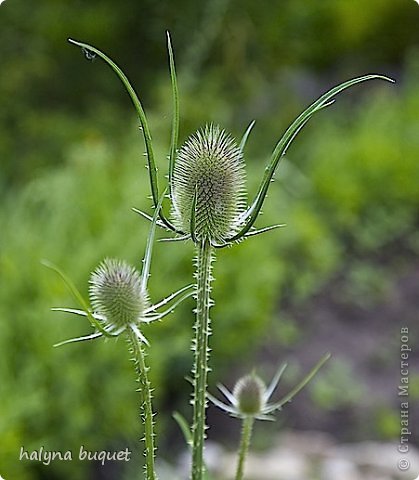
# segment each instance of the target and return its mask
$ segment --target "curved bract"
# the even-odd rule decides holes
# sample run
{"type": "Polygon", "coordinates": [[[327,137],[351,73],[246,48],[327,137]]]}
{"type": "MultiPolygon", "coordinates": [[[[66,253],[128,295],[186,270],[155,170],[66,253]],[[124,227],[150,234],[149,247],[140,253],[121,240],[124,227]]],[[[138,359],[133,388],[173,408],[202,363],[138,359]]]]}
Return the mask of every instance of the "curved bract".
{"type": "Polygon", "coordinates": [[[300,114],[288,128],[276,145],[273,152],[269,163],[265,170],[264,175],[256,196],[254,200],[247,210],[244,219],[245,225],[238,234],[228,239],[227,242],[238,240],[247,234],[253,226],[259,215],[270,185],[280,161],[295,138],[300,131],[312,117],[317,112],[318,112],[334,103],[334,97],[345,90],[355,85],[369,80],[378,79],[393,82],[395,81],[384,75],[372,74],[355,78],[338,85],[327,92],[314,102],[305,110],[300,114]]]}

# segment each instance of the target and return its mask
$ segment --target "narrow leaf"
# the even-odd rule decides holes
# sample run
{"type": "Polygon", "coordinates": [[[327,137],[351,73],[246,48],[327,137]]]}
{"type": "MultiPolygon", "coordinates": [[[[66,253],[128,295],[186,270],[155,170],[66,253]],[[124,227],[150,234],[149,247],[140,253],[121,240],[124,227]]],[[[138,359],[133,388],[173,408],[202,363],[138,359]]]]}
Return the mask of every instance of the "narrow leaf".
{"type": "Polygon", "coordinates": [[[165,242],[167,243],[172,242],[176,242],[185,241],[190,239],[190,235],[188,233],[187,235],[183,235],[178,237],[173,237],[163,238],[156,240],[159,242],[165,242]]]}
{"type": "Polygon", "coordinates": [[[89,306],[87,302],[74,284],[66,274],[54,264],[44,259],[41,263],[48,268],[52,270],[59,275],[66,285],[76,300],[80,305],[84,311],[92,327],[98,330],[104,335],[108,337],[111,336],[103,327],[100,322],[96,320],[90,311],[89,306]]]}
{"type": "Polygon", "coordinates": [[[165,192],[164,192],[159,201],[157,205],[153,216],[151,225],[147,240],[144,259],[143,262],[142,275],[142,287],[146,292],[148,279],[150,271],[152,252],[155,234],[156,226],[157,222],[164,198],[165,192]]]}
{"type": "Polygon", "coordinates": [[[178,412],[177,411],[172,414],[175,421],[176,421],[182,432],[185,440],[188,446],[192,447],[193,439],[192,433],[190,429],[189,425],[185,418],[178,412]]]}
{"type": "Polygon", "coordinates": [[[395,81],[382,75],[371,74],[352,79],[341,84],[331,89],[314,102],[295,119],[278,142],[271,156],[270,162],[266,168],[261,184],[254,200],[246,213],[245,219],[246,223],[238,233],[225,241],[234,241],[240,238],[247,233],[254,224],[259,214],[267,194],[270,184],[280,160],[298,133],[311,118],[315,113],[329,106],[333,103],[333,97],[352,86],[369,80],[380,79],[391,82],[395,81]]]}
{"type": "Polygon", "coordinates": [[[140,342],[144,342],[147,346],[151,346],[150,345],[146,337],[145,337],[137,326],[137,325],[133,324],[130,324],[130,328],[134,334],[140,342]]]}
{"type": "Polygon", "coordinates": [[[233,406],[234,405],[237,403],[235,398],[234,396],[223,384],[219,383],[217,386],[218,388],[223,394],[230,402],[233,406]]]}
{"type": "Polygon", "coordinates": [[[179,132],[179,98],[177,81],[174,57],[171,40],[169,31],[167,33],[167,43],[169,58],[170,75],[171,79],[172,91],[173,105],[172,122],[171,139],[169,159],[169,194],[172,201],[173,201],[172,195],[173,175],[176,156],[179,132]]]}
{"type": "Polygon", "coordinates": [[[195,284],[189,284],[184,287],[173,293],[156,304],[145,310],[145,313],[147,313],[155,311],[168,303],[179,295],[190,289],[195,288],[195,284]]]}
{"type": "MultiPolygon", "coordinates": [[[[151,222],[153,221],[153,216],[150,215],[145,212],[134,207],[132,209],[133,211],[151,222]]],[[[159,220],[156,223],[157,226],[166,230],[167,231],[171,231],[171,230],[167,228],[165,224],[159,220]]]]}
{"type": "Polygon", "coordinates": [[[272,380],[269,386],[266,391],[265,395],[267,400],[269,399],[276,388],[287,366],[287,363],[284,363],[278,370],[276,374],[272,380]]]}
{"type": "Polygon", "coordinates": [[[244,133],[239,146],[240,150],[243,152],[245,148],[248,138],[256,122],[253,120],[249,125],[244,133]]]}
{"type": "Polygon", "coordinates": [[[274,225],[255,230],[250,230],[246,235],[245,233],[245,237],[249,237],[265,233],[266,232],[279,228],[281,228],[286,226],[286,224],[278,224],[274,225]]]}
{"type": "MultiPolygon", "coordinates": [[[[89,315],[83,310],[80,310],[76,309],[59,307],[55,307],[50,309],[53,311],[58,311],[60,312],[69,313],[86,317],[89,315]]],[[[92,313],[92,315],[95,319],[104,321],[106,319],[101,315],[97,315],[99,314],[92,313]]]]}
{"type": "Polygon", "coordinates": [[[63,341],[53,345],[55,346],[53,347],[59,347],[67,344],[74,343],[78,342],[85,341],[97,338],[103,335],[101,334],[103,333],[98,332],[89,335],[75,338],[63,341]]]}
{"type": "Polygon", "coordinates": [[[327,352],[315,366],[307,375],[304,379],[299,382],[296,387],[295,387],[284,397],[281,400],[270,407],[268,413],[272,412],[273,410],[280,409],[285,404],[291,401],[295,395],[301,391],[310,381],[316,374],[319,370],[331,356],[331,354],[327,352]]]}
{"type": "MultiPolygon", "coordinates": [[[[142,105],[134,89],[126,76],[119,66],[114,62],[104,53],[98,49],[88,44],[71,39],[68,39],[69,42],[81,48],[84,53],[91,52],[104,60],[112,69],[117,75],[124,85],[126,90],[130,97],[138,115],[142,131],[145,144],[150,184],[154,207],[157,206],[159,199],[159,195],[157,175],[157,168],[155,163],[151,135],[147,119],[142,105]]],[[[162,210],[159,215],[163,222],[169,229],[173,230],[174,228],[168,220],[164,216],[162,210]]]]}
{"type": "Polygon", "coordinates": [[[149,322],[160,320],[166,316],[174,311],[174,309],[186,299],[194,295],[194,291],[190,292],[189,292],[182,296],[167,309],[163,312],[148,316],[146,321],[149,322]]]}
{"type": "Polygon", "coordinates": [[[237,409],[222,402],[208,392],[207,391],[206,396],[215,406],[216,406],[222,410],[230,414],[236,415],[240,415],[237,409]]]}

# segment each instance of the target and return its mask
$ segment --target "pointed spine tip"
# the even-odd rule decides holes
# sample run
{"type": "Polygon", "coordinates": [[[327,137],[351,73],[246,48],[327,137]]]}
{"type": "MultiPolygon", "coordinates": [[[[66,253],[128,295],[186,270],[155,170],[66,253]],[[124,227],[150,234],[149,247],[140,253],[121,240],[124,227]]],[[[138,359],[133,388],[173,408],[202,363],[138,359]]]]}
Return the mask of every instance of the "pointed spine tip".
{"type": "Polygon", "coordinates": [[[396,80],[392,78],[385,75],[379,74],[373,74],[372,76],[378,79],[381,79],[387,81],[391,83],[396,83],[396,80]]]}

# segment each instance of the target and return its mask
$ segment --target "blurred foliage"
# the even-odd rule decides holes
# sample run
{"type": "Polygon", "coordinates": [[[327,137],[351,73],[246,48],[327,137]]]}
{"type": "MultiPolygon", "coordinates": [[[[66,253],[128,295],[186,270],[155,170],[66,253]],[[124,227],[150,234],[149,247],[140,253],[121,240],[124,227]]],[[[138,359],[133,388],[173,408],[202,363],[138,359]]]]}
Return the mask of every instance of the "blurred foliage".
{"type": "Polygon", "coordinates": [[[327,373],[318,378],[311,386],[312,394],[313,399],[319,407],[328,410],[333,410],[359,403],[362,398],[365,394],[361,382],[357,379],[355,374],[349,366],[338,359],[335,359],[329,366],[327,373]]]}
{"type": "MultiPolygon", "coordinates": [[[[206,2],[204,7],[192,0],[124,2],[115,7],[113,0],[72,1],[44,0],[28,11],[26,0],[5,1],[0,13],[0,55],[3,74],[0,78],[0,123],[4,129],[0,149],[3,185],[29,180],[39,168],[64,161],[62,143],[80,139],[80,124],[69,125],[68,115],[78,116],[78,121],[90,119],[97,125],[98,119],[115,127],[117,123],[103,117],[101,108],[104,98],[128,112],[126,97],[122,95],[119,83],[100,62],[93,68],[86,62],[82,62],[76,50],[65,42],[68,36],[87,41],[102,49],[117,60],[131,78],[135,79],[146,107],[153,104],[154,87],[167,72],[164,31],[169,28],[173,37],[178,65],[183,77],[181,90],[201,91],[211,82],[217,85],[216,97],[220,95],[246,110],[252,97],[259,105],[253,105],[257,114],[278,103],[271,101],[283,85],[288,88],[288,107],[295,107],[290,101],[292,97],[310,99],[317,90],[304,76],[297,79],[294,72],[305,72],[322,77],[342,79],[369,71],[400,68],[405,56],[419,40],[417,7],[412,0],[359,0],[323,1],[291,0],[253,2],[249,0],[214,0],[206,2]]],[[[200,107],[199,122],[208,121],[207,112],[214,97],[207,95],[200,107]]],[[[243,118],[243,112],[238,111],[238,118],[243,118]]]]}
{"type": "MultiPolygon", "coordinates": [[[[308,125],[281,165],[264,210],[263,225],[284,222],[289,226],[219,253],[215,268],[213,323],[213,383],[224,377],[232,366],[251,361],[258,344],[275,341],[279,349],[297,343],[303,335],[288,313],[278,313],[278,305],[298,305],[343,271],[347,281],[340,295],[364,307],[380,302],[391,285],[389,278],[408,269],[419,250],[417,211],[419,207],[419,88],[418,11],[414,1],[374,0],[252,2],[247,0],[213,0],[203,8],[192,0],[125,2],[117,5],[109,0],[83,2],[43,1],[30,11],[24,0],[7,0],[0,8],[1,101],[0,118],[0,227],[0,380],[0,474],[19,479],[85,478],[91,465],[57,462],[47,468],[15,461],[22,444],[26,449],[77,450],[81,442],[90,450],[133,448],[138,463],[137,395],[133,391],[134,377],[124,342],[100,341],[53,350],[54,342],[89,332],[87,322],[49,311],[50,306],[75,306],[62,282],[39,263],[45,257],[63,268],[86,294],[89,272],[106,256],[117,256],[139,265],[149,224],[129,210],[133,206],[150,211],[149,193],[140,137],[129,101],[113,74],[99,61],[90,63],[64,41],[68,35],[97,45],[122,65],[141,93],[150,121],[163,180],[169,136],[171,102],[163,30],[170,28],[175,45],[181,92],[181,138],[208,120],[220,123],[238,137],[252,118],[258,120],[246,150],[250,196],[255,192],[267,158],[282,129],[306,104],[335,82],[369,71],[394,72],[401,81],[397,87],[375,83],[352,91],[308,125]]],[[[151,342],[150,359],[161,431],[168,431],[171,410],[185,405],[191,390],[184,378],[191,366],[190,338],[193,319],[191,300],[161,324],[144,328],[151,342]]],[[[157,243],[155,248],[149,292],[155,301],[191,280],[193,246],[157,243]]],[[[357,404],[362,386],[350,397],[341,391],[346,383],[357,384],[353,373],[338,362],[312,392],[318,403],[338,406],[340,401],[357,404]]],[[[384,438],[394,434],[394,419],[385,405],[375,416],[384,438]]]]}

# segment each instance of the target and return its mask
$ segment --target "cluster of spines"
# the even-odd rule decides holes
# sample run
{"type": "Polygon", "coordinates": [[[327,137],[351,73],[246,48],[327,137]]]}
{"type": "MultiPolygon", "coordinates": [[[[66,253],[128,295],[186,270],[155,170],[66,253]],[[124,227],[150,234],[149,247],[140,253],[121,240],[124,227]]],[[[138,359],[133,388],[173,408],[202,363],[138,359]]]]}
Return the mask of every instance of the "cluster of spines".
{"type": "Polygon", "coordinates": [[[239,379],[234,388],[233,395],[237,403],[237,408],[240,413],[245,416],[256,416],[261,414],[265,405],[266,386],[262,380],[256,374],[252,373],[239,379]]]}
{"type": "Polygon", "coordinates": [[[89,292],[92,306],[95,312],[103,316],[107,325],[112,329],[116,329],[139,323],[144,314],[145,309],[148,307],[149,301],[147,293],[143,286],[141,275],[136,269],[125,262],[117,259],[105,259],[96,269],[91,275],[89,292]]]}
{"type": "Polygon", "coordinates": [[[244,164],[242,152],[232,137],[219,127],[214,125],[210,124],[189,137],[179,150],[174,168],[173,179],[173,206],[172,211],[174,223],[180,230],[190,233],[198,240],[205,238],[217,243],[223,243],[224,239],[234,234],[238,229],[240,225],[239,219],[246,207],[245,177],[244,164]],[[190,223],[193,216],[195,221],[193,227],[190,223]]]}

